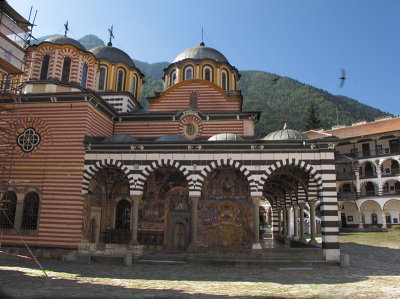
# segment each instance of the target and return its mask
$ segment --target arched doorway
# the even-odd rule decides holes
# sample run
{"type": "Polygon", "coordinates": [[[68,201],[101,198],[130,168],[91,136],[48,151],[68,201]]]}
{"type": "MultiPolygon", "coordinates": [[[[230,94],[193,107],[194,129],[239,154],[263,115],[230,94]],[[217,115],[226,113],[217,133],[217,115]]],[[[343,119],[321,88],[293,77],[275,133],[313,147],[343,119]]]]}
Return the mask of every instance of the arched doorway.
{"type": "Polygon", "coordinates": [[[130,229],[131,205],[129,199],[129,181],[125,173],[120,169],[116,167],[108,167],[101,170],[95,174],[90,182],[88,190],[88,194],[85,201],[85,239],[94,242],[120,244],[125,244],[129,242],[131,234],[130,229]]]}
{"type": "Polygon", "coordinates": [[[202,192],[199,203],[197,229],[197,245],[201,247],[216,247],[251,248],[254,237],[254,223],[253,218],[254,209],[252,200],[250,198],[250,190],[249,185],[245,177],[236,169],[232,167],[219,167],[208,175],[203,184],[202,192]]]}
{"type": "Polygon", "coordinates": [[[171,167],[163,167],[156,170],[148,176],[144,189],[143,197],[139,204],[138,240],[145,248],[157,250],[172,249],[181,250],[186,249],[189,243],[190,217],[190,210],[188,200],[188,190],[186,178],[179,170],[171,167]],[[176,242],[179,249],[174,247],[176,242]],[[177,227],[178,222],[182,225],[177,227]],[[178,240],[175,239],[179,236],[178,240]]]}

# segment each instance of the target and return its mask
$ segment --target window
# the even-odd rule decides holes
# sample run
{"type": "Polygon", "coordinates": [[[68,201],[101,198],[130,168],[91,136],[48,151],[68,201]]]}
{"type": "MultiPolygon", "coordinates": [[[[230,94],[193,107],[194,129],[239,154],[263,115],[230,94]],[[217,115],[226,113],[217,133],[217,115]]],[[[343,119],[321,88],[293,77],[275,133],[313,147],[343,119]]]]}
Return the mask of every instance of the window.
{"type": "Polygon", "coordinates": [[[232,82],[232,89],[235,90],[236,90],[236,75],[233,75],[232,82]]]}
{"type": "Polygon", "coordinates": [[[131,204],[126,200],[122,200],[118,202],[116,209],[116,219],[115,228],[118,229],[130,229],[130,224],[131,204]]]}
{"type": "Polygon", "coordinates": [[[221,82],[222,80],[221,84],[222,83],[221,85],[222,89],[226,91],[227,89],[228,91],[227,80],[227,73],[226,71],[222,71],[222,75],[221,82]]]}
{"type": "Polygon", "coordinates": [[[29,152],[33,150],[40,142],[40,135],[36,132],[34,128],[26,128],[24,132],[20,134],[17,138],[17,143],[20,148],[25,152],[29,152]]]}
{"type": "Polygon", "coordinates": [[[27,193],[24,199],[23,205],[23,209],[22,222],[21,229],[30,230],[36,230],[37,228],[38,219],[39,205],[39,195],[35,192],[31,192],[27,193]]]}
{"type": "Polygon", "coordinates": [[[15,192],[11,191],[7,191],[3,196],[0,205],[1,210],[0,213],[0,227],[3,228],[13,228],[14,225],[16,209],[17,199],[15,192]]]}
{"type": "Polygon", "coordinates": [[[134,75],[132,81],[132,93],[135,98],[136,98],[137,88],[137,77],[138,76],[134,75]]]}
{"type": "Polygon", "coordinates": [[[68,83],[69,81],[70,72],[71,64],[71,58],[67,57],[64,58],[62,73],[61,82],[68,83]]]}
{"type": "Polygon", "coordinates": [[[107,73],[107,68],[105,66],[101,66],[100,69],[99,80],[98,89],[101,90],[105,90],[106,77],[107,73]]]}
{"type": "Polygon", "coordinates": [[[211,82],[213,82],[213,75],[212,68],[209,66],[205,66],[203,69],[203,79],[207,80],[211,82]]]}
{"type": "Polygon", "coordinates": [[[88,68],[87,64],[85,64],[83,65],[82,74],[81,87],[86,88],[86,84],[87,78],[88,68]]]}
{"type": "Polygon", "coordinates": [[[117,91],[122,91],[124,90],[125,82],[125,70],[123,69],[118,69],[117,78],[117,91]]]}
{"type": "Polygon", "coordinates": [[[197,100],[198,96],[197,92],[191,92],[190,97],[190,103],[189,103],[191,108],[197,108],[197,100]]]}
{"type": "Polygon", "coordinates": [[[377,155],[381,155],[383,153],[383,149],[382,145],[377,145],[376,147],[376,151],[377,155]]]}
{"type": "Polygon", "coordinates": [[[349,184],[343,184],[342,188],[342,192],[345,193],[351,192],[351,185],[349,184]]]}
{"type": "Polygon", "coordinates": [[[177,71],[173,70],[170,75],[170,86],[172,86],[176,84],[176,78],[177,76],[176,77],[176,72],[177,71]]]}
{"type": "Polygon", "coordinates": [[[390,213],[386,213],[385,215],[386,221],[386,223],[391,223],[391,214],[390,213]]]}
{"type": "Polygon", "coordinates": [[[184,80],[189,80],[193,78],[193,68],[192,66],[188,66],[187,68],[186,66],[184,73],[185,77],[184,80]]]}
{"type": "Polygon", "coordinates": [[[46,80],[47,78],[49,65],[50,57],[49,55],[45,55],[43,58],[42,63],[40,75],[40,80],[46,80]]]}

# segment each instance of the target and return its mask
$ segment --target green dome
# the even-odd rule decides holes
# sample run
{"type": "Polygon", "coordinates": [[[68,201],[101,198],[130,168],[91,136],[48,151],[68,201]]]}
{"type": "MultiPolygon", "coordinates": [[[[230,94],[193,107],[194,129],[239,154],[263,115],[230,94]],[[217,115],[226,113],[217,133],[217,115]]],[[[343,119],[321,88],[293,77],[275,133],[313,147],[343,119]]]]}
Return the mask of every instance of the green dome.
{"type": "Polygon", "coordinates": [[[291,140],[305,140],[309,139],[308,137],[296,130],[290,129],[288,127],[286,123],[284,127],[284,128],[280,130],[272,132],[263,138],[261,139],[264,140],[274,140],[278,141],[291,140]]]}

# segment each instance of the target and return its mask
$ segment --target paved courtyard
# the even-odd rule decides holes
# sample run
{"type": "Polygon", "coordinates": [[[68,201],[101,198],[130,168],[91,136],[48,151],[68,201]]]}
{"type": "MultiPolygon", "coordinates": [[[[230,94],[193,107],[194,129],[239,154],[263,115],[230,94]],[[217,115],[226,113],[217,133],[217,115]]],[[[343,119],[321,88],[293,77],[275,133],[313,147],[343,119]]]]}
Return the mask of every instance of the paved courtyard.
{"type": "Polygon", "coordinates": [[[341,235],[342,251],[351,255],[351,268],[341,268],[337,266],[318,267],[306,265],[302,267],[253,265],[249,266],[239,265],[227,265],[219,266],[213,265],[185,264],[167,265],[135,264],[131,267],[99,263],[88,264],[45,260],[41,261],[50,278],[46,278],[33,262],[20,259],[0,259],[0,281],[1,291],[0,298],[52,298],[56,297],[95,298],[131,297],[136,298],[400,298],[400,232],[390,232],[388,233],[354,233],[341,235]]]}

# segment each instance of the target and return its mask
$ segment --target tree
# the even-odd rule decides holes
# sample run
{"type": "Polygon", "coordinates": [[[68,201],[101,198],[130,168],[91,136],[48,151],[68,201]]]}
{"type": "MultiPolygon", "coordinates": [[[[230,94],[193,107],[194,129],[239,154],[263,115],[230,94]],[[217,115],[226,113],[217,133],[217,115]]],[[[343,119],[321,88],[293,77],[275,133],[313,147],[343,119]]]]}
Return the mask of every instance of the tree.
{"type": "Polygon", "coordinates": [[[321,124],[320,120],[317,116],[316,113],[316,109],[314,103],[311,103],[310,107],[309,107],[307,123],[306,128],[306,130],[312,130],[319,129],[321,128],[321,124]]]}

